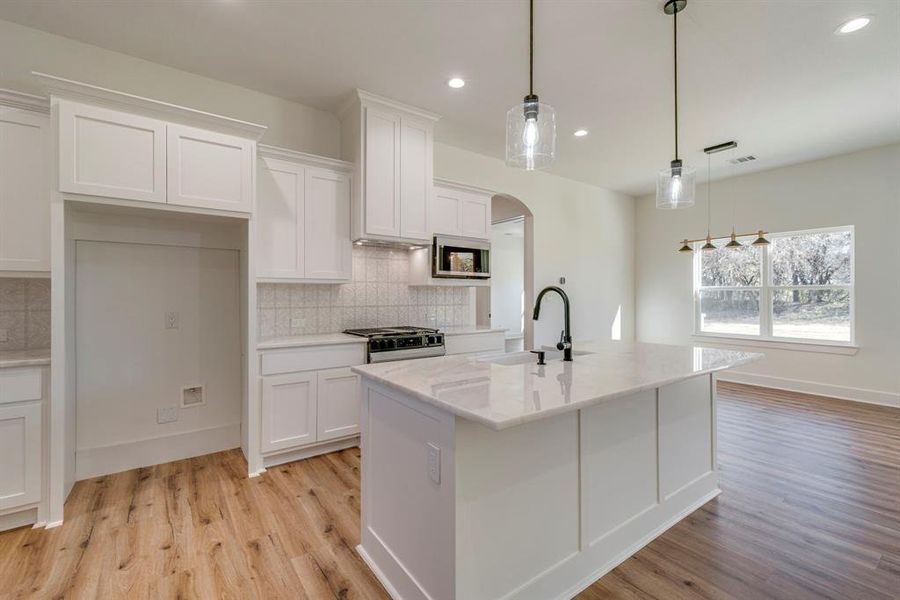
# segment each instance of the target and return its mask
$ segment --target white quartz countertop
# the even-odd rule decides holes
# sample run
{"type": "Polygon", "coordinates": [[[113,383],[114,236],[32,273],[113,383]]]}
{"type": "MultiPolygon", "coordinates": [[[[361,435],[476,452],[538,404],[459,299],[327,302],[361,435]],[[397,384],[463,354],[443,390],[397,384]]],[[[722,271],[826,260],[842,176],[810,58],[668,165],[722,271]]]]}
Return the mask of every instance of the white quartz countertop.
{"type": "Polygon", "coordinates": [[[41,349],[39,350],[9,351],[0,351],[0,368],[5,368],[50,365],[50,349],[41,349]]]}
{"type": "Polygon", "coordinates": [[[351,368],[355,372],[449,412],[498,430],[582,408],[610,399],[678,382],[696,376],[745,364],[763,358],[762,354],[703,347],[617,342],[576,342],[575,351],[591,354],[575,354],[573,362],[564,363],[558,353],[548,354],[546,366],[538,366],[534,355],[527,353],[513,353],[488,357],[458,355],[365,365],[351,368]]]}
{"type": "Polygon", "coordinates": [[[324,333],[275,338],[260,342],[256,345],[258,350],[264,350],[293,347],[320,346],[340,344],[365,344],[368,338],[341,333],[324,333]]]}

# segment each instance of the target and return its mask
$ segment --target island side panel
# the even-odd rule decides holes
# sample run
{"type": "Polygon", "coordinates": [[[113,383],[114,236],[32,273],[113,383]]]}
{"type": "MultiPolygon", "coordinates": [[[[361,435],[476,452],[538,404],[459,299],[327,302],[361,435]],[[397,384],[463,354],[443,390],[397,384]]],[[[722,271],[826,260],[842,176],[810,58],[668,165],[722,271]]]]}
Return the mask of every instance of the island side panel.
{"type": "Polygon", "coordinates": [[[455,487],[454,451],[454,417],[412,397],[372,381],[363,376],[361,380],[362,411],[361,415],[362,507],[360,554],[393,597],[408,600],[450,600],[454,598],[454,493],[455,487]],[[430,468],[429,453],[435,459],[434,449],[440,450],[438,477],[430,468]]]}
{"type": "Polygon", "coordinates": [[[695,495],[691,488],[707,490],[717,487],[715,448],[715,401],[711,375],[703,375],[659,388],[659,438],[660,460],[660,502],[666,502],[685,492],[689,495],[695,495]]]}
{"type": "Polygon", "coordinates": [[[484,600],[510,597],[547,598],[520,594],[531,582],[579,553],[579,505],[578,412],[568,413],[498,431],[461,418],[456,420],[456,531],[457,599],[484,600]]]}

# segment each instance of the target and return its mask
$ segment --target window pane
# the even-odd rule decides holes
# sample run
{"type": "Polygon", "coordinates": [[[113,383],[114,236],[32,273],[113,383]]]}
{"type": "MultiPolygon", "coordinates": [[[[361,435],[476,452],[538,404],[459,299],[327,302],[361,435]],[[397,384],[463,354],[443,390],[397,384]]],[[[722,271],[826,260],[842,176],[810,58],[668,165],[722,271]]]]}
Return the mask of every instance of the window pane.
{"type": "Polygon", "coordinates": [[[784,237],[773,237],[771,250],[772,262],[772,276],[774,285],[785,286],[851,284],[851,232],[842,232],[798,234],[784,237]]]}
{"type": "Polygon", "coordinates": [[[761,277],[761,252],[759,248],[748,246],[732,249],[723,248],[707,251],[700,251],[701,271],[701,286],[750,287],[760,285],[761,277]]]}
{"type": "Polygon", "coordinates": [[[840,341],[850,342],[851,338],[850,309],[850,293],[844,289],[811,290],[796,289],[792,290],[778,290],[773,293],[773,335],[779,337],[840,341]]]}
{"type": "Polygon", "coordinates": [[[700,331],[708,333],[736,334],[745,335],[760,335],[759,291],[702,290],[700,294],[700,331]]]}

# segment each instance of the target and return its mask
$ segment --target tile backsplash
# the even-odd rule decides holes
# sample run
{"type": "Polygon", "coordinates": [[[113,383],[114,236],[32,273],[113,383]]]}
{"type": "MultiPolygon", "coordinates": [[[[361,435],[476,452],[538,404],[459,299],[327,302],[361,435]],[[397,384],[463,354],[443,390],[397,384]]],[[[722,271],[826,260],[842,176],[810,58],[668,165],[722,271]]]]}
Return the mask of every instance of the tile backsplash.
{"type": "Polygon", "coordinates": [[[10,278],[0,277],[0,350],[8,351],[45,349],[50,347],[50,280],[43,278],[10,278]]]}
{"type": "Polygon", "coordinates": [[[349,328],[400,325],[411,325],[431,327],[457,327],[472,324],[470,287],[409,287],[409,256],[406,250],[368,246],[353,246],[353,281],[345,284],[257,284],[258,334],[260,340],[293,335],[336,332],[349,328]]]}

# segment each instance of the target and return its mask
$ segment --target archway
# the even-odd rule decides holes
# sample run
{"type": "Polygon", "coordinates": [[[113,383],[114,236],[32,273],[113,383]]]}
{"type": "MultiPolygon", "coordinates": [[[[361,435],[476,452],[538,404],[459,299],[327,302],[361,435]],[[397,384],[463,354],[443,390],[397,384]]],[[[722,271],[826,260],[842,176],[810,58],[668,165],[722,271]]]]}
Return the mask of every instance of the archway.
{"type": "Polygon", "coordinates": [[[501,193],[493,196],[491,200],[492,222],[492,283],[490,287],[476,288],[476,316],[479,325],[503,326],[507,329],[507,350],[519,350],[533,347],[533,322],[530,316],[534,301],[533,230],[533,214],[525,204],[513,196],[501,193]]]}

